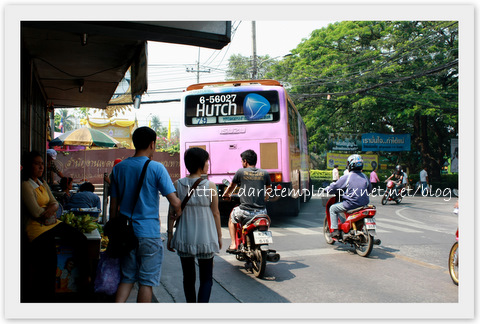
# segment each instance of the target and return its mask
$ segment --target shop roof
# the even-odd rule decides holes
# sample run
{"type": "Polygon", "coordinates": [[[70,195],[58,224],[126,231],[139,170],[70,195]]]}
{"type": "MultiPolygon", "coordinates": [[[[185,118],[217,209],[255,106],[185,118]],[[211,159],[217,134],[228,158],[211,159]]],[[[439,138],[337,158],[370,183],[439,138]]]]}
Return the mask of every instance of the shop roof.
{"type": "MultiPolygon", "coordinates": [[[[21,26],[22,50],[26,50],[30,55],[35,73],[34,77],[38,80],[47,103],[55,106],[72,107],[85,107],[106,108],[115,90],[129,68],[145,47],[147,41],[156,41],[190,45],[216,49],[220,49],[230,42],[231,23],[227,21],[198,21],[141,22],[127,21],[22,21],[21,26]]],[[[146,73],[146,62],[142,62],[140,72],[146,73]]]]}

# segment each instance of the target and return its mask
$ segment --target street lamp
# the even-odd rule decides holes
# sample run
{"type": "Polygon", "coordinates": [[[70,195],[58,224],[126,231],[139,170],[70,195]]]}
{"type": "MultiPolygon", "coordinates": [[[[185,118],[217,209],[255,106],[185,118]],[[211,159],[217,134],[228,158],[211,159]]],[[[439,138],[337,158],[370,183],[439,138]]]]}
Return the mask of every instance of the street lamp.
{"type": "Polygon", "coordinates": [[[258,69],[259,71],[260,66],[266,62],[278,59],[279,58],[283,58],[281,59],[291,56],[295,55],[291,53],[288,54],[279,56],[272,58],[268,58],[262,61],[258,62],[256,58],[257,57],[254,57],[254,61],[252,73],[252,79],[257,79],[258,69]]]}

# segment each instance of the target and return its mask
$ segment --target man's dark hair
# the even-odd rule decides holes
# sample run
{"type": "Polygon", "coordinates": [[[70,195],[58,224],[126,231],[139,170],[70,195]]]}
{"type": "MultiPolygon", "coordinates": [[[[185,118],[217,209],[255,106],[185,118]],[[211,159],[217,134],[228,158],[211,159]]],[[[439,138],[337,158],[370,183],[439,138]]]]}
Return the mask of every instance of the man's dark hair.
{"type": "Polygon", "coordinates": [[[257,162],[257,154],[252,150],[247,150],[240,154],[242,161],[245,160],[250,165],[255,166],[257,162]]]}
{"type": "Polygon", "coordinates": [[[95,190],[95,188],[93,184],[89,182],[86,182],[82,184],[79,189],[80,192],[87,191],[94,192],[95,190]]]}
{"type": "Polygon", "coordinates": [[[192,147],[192,148],[187,149],[184,154],[184,157],[185,165],[187,169],[190,174],[197,172],[198,168],[203,169],[207,160],[209,159],[209,153],[205,150],[201,148],[196,147],[192,147]]]}
{"type": "Polygon", "coordinates": [[[152,141],[156,142],[157,135],[155,131],[149,127],[145,126],[141,127],[140,127],[135,130],[132,136],[132,140],[136,150],[146,150],[152,141]]]}

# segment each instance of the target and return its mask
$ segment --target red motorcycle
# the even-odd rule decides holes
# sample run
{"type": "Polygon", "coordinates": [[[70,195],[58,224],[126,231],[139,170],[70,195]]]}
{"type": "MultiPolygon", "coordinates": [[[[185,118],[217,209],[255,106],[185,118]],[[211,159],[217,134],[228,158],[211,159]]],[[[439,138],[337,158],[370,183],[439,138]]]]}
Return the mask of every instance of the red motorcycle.
{"type": "Polygon", "coordinates": [[[269,229],[271,222],[270,217],[266,214],[259,214],[250,218],[246,218],[242,221],[238,221],[235,225],[235,240],[237,249],[234,251],[227,251],[228,253],[235,254],[237,260],[246,262],[245,266],[247,270],[252,271],[255,276],[259,278],[263,278],[265,271],[267,261],[272,262],[278,262],[280,259],[280,255],[274,250],[268,249],[268,244],[273,243],[272,233],[269,229]]]}
{"type": "Polygon", "coordinates": [[[386,189],[381,202],[383,206],[384,204],[385,206],[388,201],[394,201],[398,204],[402,201],[402,197],[401,193],[396,193],[395,189],[395,185],[394,181],[388,179],[386,189]]]}
{"type": "Polygon", "coordinates": [[[450,275],[452,280],[455,285],[458,285],[459,280],[458,277],[458,261],[459,263],[458,256],[458,230],[457,228],[456,235],[456,241],[453,245],[451,249],[449,254],[448,265],[450,275]]]}
{"type": "MultiPolygon", "coordinates": [[[[458,234],[458,230],[457,228],[456,235],[456,241],[453,245],[451,249],[449,254],[448,265],[450,275],[452,280],[455,285],[458,285],[459,280],[458,273],[458,266],[459,262],[458,255],[458,242],[459,238],[458,234]]],[[[454,213],[458,215],[459,210],[458,205],[458,200],[457,202],[454,209],[454,213]]],[[[459,195],[458,194],[454,188],[454,192],[457,197],[459,195]]]]}
{"type": "Polygon", "coordinates": [[[370,255],[374,244],[379,246],[382,242],[378,239],[374,239],[376,232],[376,225],[375,218],[376,210],[375,206],[371,205],[361,207],[351,210],[345,211],[346,221],[342,223],[343,222],[339,219],[338,229],[340,233],[340,238],[332,238],[331,234],[333,230],[331,227],[330,214],[329,210],[331,205],[332,205],[338,201],[338,196],[329,198],[325,205],[326,209],[326,214],[323,227],[325,240],[326,240],[327,244],[333,244],[337,241],[344,244],[349,244],[355,247],[357,254],[363,257],[370,255]]]}

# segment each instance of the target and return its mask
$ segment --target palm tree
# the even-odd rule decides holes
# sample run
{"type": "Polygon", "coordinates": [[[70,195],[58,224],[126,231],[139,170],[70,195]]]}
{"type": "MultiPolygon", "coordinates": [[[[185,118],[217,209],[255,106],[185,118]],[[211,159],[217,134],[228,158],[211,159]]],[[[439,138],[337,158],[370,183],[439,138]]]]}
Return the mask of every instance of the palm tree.
{"type": "Polygon", "coordinates": [[[154,115],[151,119],[151,125],[150,127],[155,130],[156,133],[157,131],[157,130],[161,128],[162,125],[161,124],[160,120],[158,116],[154,115]]]}
{"type": "Polygon", "coordinates": [[[74,115],[70,114],[69,109],[59,109],[61,110],[55,112],[55,116],[60,116],[55,118],[55,126],[58,130],[60,127],[60,122],[63,122],[64,132],[66,132],[74,129],[74,121],[71,119],[74,119],[74,115]]]}

